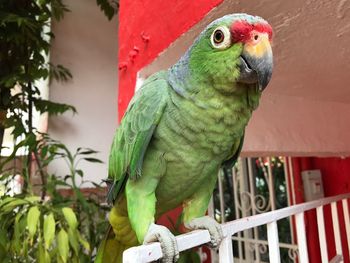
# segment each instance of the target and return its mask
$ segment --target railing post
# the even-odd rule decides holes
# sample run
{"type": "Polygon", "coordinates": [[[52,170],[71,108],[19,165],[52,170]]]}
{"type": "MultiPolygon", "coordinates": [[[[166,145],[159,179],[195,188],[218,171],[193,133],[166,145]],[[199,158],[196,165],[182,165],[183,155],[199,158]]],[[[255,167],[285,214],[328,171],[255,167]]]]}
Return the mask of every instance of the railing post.
{"type": "MultiPolygon", "coordinates": [[[[253,169],[252,158],[247,158],[248,164],[249,185],[250,191],[250,198],[252,213],[252,215],[255,215],[257,211],[256,205],[255,194],[255,178],[253,174],[253,169]]],[[[259,246],[258,242],[254,242],[255,261],[258,262],[260,262],[260,255],[259,246]]],[[[258,232],[258,228],[256,227],[255,226],[253,230],[254,236],[254,240],[258,241],[259,239],[258,232]]]]}
{"type": "Polygon", "coordinates": [[[333,225],[334,234],[336,249],[336,254],[341,256],[343,255],[342,253],[341,238],[340,234],[339,221],[337,207],[337,203],[336,201],[331,203],[331,210],[333,225]]]}
{"type": "Polygon", "coordinates": [[[343,199],[342,202],[343,209],[344,219],[346,230],[347,242],[348,246],[349,258],[350,256],[350,220],[349,216],[348,201],[347,199],[343,199]]]}
{"type": "Polygon", "coordinates": [[[274,221],[268,224],[267,225],[268,242],[269,248],[269,262],[272,263],[281,263],[280,258],[279,241],[278,232],[277,221],[274,221]]]}
{"type": "Polygon", "coordinates": [[[316,208],[317,216],[317,223],[318,227],[319,241],[321,256],[322,263],[328,263],[328,258],[327,245],[325,229],[324,220],[323,206],[320,206],[316,208]]]}
{"type": "Polygon", "coordinates": [[[269,193],[269,197],[271,206],[271,210],[276,210],[276,198],[274,186],[274,181],[271,164],[271,159],[272,158],[268,157],[268,177],[269,193]]]}
{"type": "Polygon", "coordinates": [[[219,189],[220,207],[221,219],[221,223],[225,223],[226,219],[225,218],[225,209],[224,194],[223,187],[222,176],[222,172],[221,168],[218,173],[218,183],[219,189]]]}
{"type": "MultiPolygon", "coordinates": [[[[236,181],[237,175],[235,168],[232,169],[233,186],[234,200],[235,203],[234,208],[235,206],[236,219],[238,219],[240,218],[239,213],[240,215],[238,200],[239,200],[238,193],[238,182],[236,181]]],[[[242,242],[238,240],[237,242],[238,246],[238,258],[242,258],[243,253],[242,248],[242,242]]],[[[242,233],[238,231],[237,235],[238,239],[242,237],[242,233]]],[[[237,160],[240,162],[241,162],[241,157],[237,160]]]]}
{"type": "Polygon", "coordinates": [[[296,221],[297,237],[298,244],[299,256],[300,261],[298,262],[307,263],[309,262],[307,246],[307,241],[305,231],[304,212],[300,212],[302,213],[297,213],[295,216],[296,221]]]}
{"type": "Polygon", "coordinates": [[[220,263],[234,263],[233,253],[232,244],[232,237],[230,236],[226,236],[222,241],[219,248],[219,259],[220,263]]]}
{"type": "MultiPolygon", "coordinates": [[[[240,174],[239,172],[240,178],[240,188],[241,206],[242,218],[247,217],[251,215],[251,210],[253,210],[253,203],[249,203],[251,199],[245,198],[251,194],[249,188],[249,169],[247,166],[248,162],[247,158],[241,158],[239,163],[240,165],[240,174]],[[246,195],[244,195],[248,193],[250,193],[250,194],[246,195]]],[[[247,262],[250,262],[254,260],[254,253],[251,248],[251,244],[248,242],[243,242],[244,252],[245,258],[247,262]]],[[[249,239],[253,237],[252,233],[252,229],[247,229],[240,233],[244,234],[242,238],[249,239]]]]}

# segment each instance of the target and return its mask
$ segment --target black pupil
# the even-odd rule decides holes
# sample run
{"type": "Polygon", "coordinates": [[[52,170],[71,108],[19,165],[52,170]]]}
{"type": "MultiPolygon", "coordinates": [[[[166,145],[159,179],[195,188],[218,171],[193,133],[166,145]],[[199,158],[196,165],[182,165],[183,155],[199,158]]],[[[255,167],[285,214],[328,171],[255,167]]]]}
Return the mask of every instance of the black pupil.
{"type": "Polygon", "coordinates": [[[258,40],[258,35],[255,35],[254,38],[256,40],[258,40]]]}
{"type": "Polygon", "coordinates": [[[224,35],[222,31],[221,30],[217,30],[214,34],[214,42],[217,44],[223,42],[224,38],[224,35]]]}

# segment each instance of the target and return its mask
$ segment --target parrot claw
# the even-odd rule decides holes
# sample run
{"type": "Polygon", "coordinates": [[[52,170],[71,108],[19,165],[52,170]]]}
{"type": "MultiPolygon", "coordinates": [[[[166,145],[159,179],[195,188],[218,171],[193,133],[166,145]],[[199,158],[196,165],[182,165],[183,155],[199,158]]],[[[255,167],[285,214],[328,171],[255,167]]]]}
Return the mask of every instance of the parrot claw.
{"type": "Polygon", "coordinates": [[[152,223],[149,227],[148,231],[144,239],[143,245],[144,244],[148,244],[154,242],[160,242],[161,247],[162,249],[163,257],[161,260],[162,263],[170,263],[177,262],[179,258],[179,252],[175,237],[169,230],[169,229],[163,226],[152,223]]]}
{"type": "Polygon", "coordinates": [[[205,217],[196,218],[189,222],[190,223],[185,223],[185,227],[191,230],[202,229],[208,230],[209,231],[211,240],[210,245],[213,249],[219,246],[223,238],[223,233],[220,224],[212,218],[208,216],[203,216],[205,217]]]}

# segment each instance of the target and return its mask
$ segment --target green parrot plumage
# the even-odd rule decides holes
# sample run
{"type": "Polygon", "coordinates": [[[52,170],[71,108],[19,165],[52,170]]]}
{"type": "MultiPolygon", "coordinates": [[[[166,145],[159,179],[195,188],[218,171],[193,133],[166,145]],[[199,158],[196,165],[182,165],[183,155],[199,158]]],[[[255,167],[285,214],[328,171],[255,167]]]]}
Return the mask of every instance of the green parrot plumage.
{"type": "MultiPolygon", "coordinates": [[[[257,108],[263,89],[267,86],[272,74],[272,55],[271,46],[272,30],[269,24],[260,17],[243,14],[232,14],[220,18],[209,24],[179,61],[167,70],[156,73],[148,78],[132,99],[116,133],[111,150],[109,164],[109,179],[112,183],[109,193],[109,199],[114,202],[109,218],[111,228],[108,236],[101,245],[95,262],[121,262],[122,252],[129,247],[153,241],[161,241],[164,232],[154,223],[162,214],[180,205],[183,205],[183,221],[190,229],[201,228],[196,219],[204,216],[216,182],[218,170],[223,166],[233,166],[242,148],[245,128],[253,112],[257,108]]],[[[172,262],[177,259],[176,244],[170,254],[163,262],[172,262]]]]}

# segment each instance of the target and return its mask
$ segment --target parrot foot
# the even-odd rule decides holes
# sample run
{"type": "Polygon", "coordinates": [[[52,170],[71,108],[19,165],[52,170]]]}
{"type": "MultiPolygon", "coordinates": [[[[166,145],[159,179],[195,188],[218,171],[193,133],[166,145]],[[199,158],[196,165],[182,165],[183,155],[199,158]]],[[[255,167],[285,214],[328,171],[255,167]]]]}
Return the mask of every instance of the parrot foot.
{"type": "Polygon", "coordinates": [[[209,231],[211,240],[210,245],[211,247],[215,248],[219,246],[223,238],[223,233],[220,224],[212,218],[208,216],[203,216],[205,217],[196,218],[189,222],[190,223],[185,223],[185,227],[191,230],[204,229],[209,231]]]}
{"type": "Polygon", "coordinates": [[[144,239],[143,245],[144,244],[148,244],[154,242],[160,242],[162,250],[163,256],[161,260],[162,263],[172,263],[178,261],[179,257],[179,253],[175,237],[169,230],[169,229],[163,226],[152,223],[149,227],[148,231],[144,239]]]}

